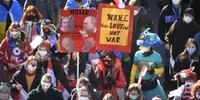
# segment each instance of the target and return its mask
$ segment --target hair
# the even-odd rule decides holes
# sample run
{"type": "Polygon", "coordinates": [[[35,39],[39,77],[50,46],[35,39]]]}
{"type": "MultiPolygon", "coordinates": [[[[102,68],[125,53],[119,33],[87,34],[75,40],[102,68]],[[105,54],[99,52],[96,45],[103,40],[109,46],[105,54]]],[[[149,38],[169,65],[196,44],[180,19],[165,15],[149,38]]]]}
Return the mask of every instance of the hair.
{"type": "Polygon", "coordinates": [[[21,34],[21,39],[23,42],[25,38],[25,34],[21,31],[21,27],[19,23],[17,22],[12,22],[8,29],[6,33],[6,37],[9,37],[10,35],[10,31],[13,29],[17,29],[21,34]]]}
{"type": "Polygon", "coordinates": [[[115,100],[113,95],[110,93],[108,93],[103,96],[103,100],[115,100]]]}
{"type": "Polygon", "coordinates": [[[135,90],[137,90],[139,95],[139,98],[138,96],[139,100],[142,100],[142,90],[138,88],[139,87],[135,84],[130,84],[130,85],[126,93],[126,98],[129,99],[130,91],[135,90]]]}
{"type": "Polygon", "coordinates": [[[23,14],[21,22],[24,23],[28,14],[31,12],[32,12],[37,16],[35,17],[39,18],[39,20],[43,19],[42,15],[41,14],[37,8],[35,6],[31,5],[29,6],[25,9],[25,10],[24,14],[23,14]]]}
{"type": "Polygon", "coordinates": [[[83,84],[88,87],[90,84],[89,79],[87,77],[83,76],[81,76],[77,82],[76,87],[79,88],[78,86],[81,84],[83,84]]]}
{"type": "Polygon", "coordinates": [[[39,63],[39,61],[38,57],[33,55],[34,56],[29,56],[27,61],[27,65],[30,61],[34,60],[38,61],[36,62],[39,63]]]}
{"type": "Polygon", "coordinates": [[[85,20],[89,18],[90,18],[90,19],[92,23],[92,24],[96,26],[97,22],[96,17],[92,16],[87,16],[85,19],[85,20]]]}
{"type": "Polygon", "coordinates": [[[39,46],[38,48],[43,47],[45,47],[47,51],[50,51],[51,47],[51,45],[50,41],[46,40],[43,40],[39,46]]]}
{"type": "Polygon", "coordinates": [[[181,62],[185,59],[189,57],[189,52],[188,54],[187,48],[190,44],[194,44],[196,48],[196,50],[191,56],[191,58],[194,58],[200,55],[198,53],[198,48],[196,43],[194,39],[193,38],[189,38],[186,43],[185,46],[185,47],[184,51],[180,54],[180,58],[179,59],[181,62]]]}
{"type": "Polygon", "coordinates": [[[194,99],[196,98],[196,93],[197,89],[200,89],[200,80],[199,80],[194,84],[193,85],[191,89],[191,94],[194,99]]]}
{"type": "Polygon", "coordinates": [[[47,73],[43,75],[41,79],[41,81],[45,79],[48,79],[51,84],[52,79],[50,74],[48,73],[47,73]]]}
{"type": "Polygon", "coordinates": [[[101,60],[108,55],[114,62],[115,60],[115,56],[113,52],[111,51],[101,51],[99,55],[100,55],[100,58],[101,60]]]}

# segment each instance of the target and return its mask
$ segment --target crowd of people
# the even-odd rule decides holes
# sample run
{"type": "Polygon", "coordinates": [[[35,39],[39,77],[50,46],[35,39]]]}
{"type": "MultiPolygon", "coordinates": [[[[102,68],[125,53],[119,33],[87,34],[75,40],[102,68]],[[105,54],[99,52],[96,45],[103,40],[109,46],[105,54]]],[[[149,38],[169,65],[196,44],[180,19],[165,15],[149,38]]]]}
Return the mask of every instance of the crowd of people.
{"type": "MultiPolygon", "coordinates": [[[[109,51],[105,50],[99,51],[98,49],[95,53],[83,52],[74,52],[75,43],[70,43],[71,38],[64,38],[61,43],[67,52],[60,52],[58,43],[60,32],[71,32],[76,27],[72,23],[74,20],[73,16],[60,17],[58,12],[62,9],[87,9],[98,10],[98,4],[102,3],[105,4],[115,3],[115,0],[0,0],[0,89],[0,100],[169,100],[200,100],[200,19],[200,0],[156,0],[158,7],[161,11],[158,19],[158,23],[155,23],[149,13],[150,11],[147,0],[122,0],[124,4],[134,7],[134,18],[133,25],[131,53],[109,51]],[[43,40],[36,46],[31,44],[39,35],[43,40]],[[154,48],[165,47],[163,51],[166,55],[162,55],[154,48]]],[[[97,23],[96,18],[92,16],[87,16],[84,21],[83,30],[80,30],[80,34],[86,37],[87,33],[95,33],[97,23]]]]}

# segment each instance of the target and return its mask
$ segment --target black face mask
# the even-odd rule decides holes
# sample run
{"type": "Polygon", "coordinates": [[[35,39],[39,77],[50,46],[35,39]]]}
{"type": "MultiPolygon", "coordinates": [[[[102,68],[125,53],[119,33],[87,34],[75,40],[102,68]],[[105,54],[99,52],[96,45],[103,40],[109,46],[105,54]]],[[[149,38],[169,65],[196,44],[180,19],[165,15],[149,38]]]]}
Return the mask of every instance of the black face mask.
{"type": "Polygon", "coordinates": [[[105,66],[105,67],[110,68],[111,68],[113,64],[112,65],[112,60],[105,60],[103,61],[105,66]]]}
{"type": "Polygon", "coordinates": [[[37,19],[36,16],[32,15],[28,15],[26,18],[27,21],[32,21],[36,22],[39,21],[38,17],[37,19]]]}

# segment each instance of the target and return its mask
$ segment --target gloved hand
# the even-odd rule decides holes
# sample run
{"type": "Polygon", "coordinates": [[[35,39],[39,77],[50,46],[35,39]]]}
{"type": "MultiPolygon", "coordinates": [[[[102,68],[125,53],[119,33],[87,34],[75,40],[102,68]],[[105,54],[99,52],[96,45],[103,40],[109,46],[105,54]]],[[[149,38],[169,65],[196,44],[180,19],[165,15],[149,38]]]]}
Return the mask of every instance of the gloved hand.
{"type": "Polygon", "coordinates": [[[153,67],[152,69],[151,69],[147,71],[151,74],[154,74],[155,71],[153,67]]]}
{"type": "Polygon", "coordinates": [[[111,89],[111,85],[109,84],[104,84],[104,89],[111,89]]]}

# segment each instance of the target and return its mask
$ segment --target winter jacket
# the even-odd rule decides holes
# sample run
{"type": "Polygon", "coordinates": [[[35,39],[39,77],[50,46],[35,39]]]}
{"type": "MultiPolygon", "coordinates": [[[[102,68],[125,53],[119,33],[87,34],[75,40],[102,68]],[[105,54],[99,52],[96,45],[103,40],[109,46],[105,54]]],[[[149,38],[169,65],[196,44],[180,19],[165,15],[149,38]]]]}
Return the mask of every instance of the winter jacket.
{"type": "Polygon", "coordinates": [[[28,95],[27,100],[63,100],[63,97],[61,92],[55,88],[54,87],[50,87],[45,94],[45,92],[44,92],[40,84],[36,89],[32,90],[28,95]]]}
{"type": "Polygon", "coordinates": [[[199,27],[197,23],[193,21],[192,22],[187,24],[187,23],[184,22],[182,18],[180,18],[176,20],[171,27],[166,35],[166,37],[165,38],[172,47],[172,56],[174,60],[178,55],[179,54],[184,50],[186,42],[187,42],[188,38],[194,38],[195,35],[198,31],[199,33],[199,27]]]}
{"type": "Polygon", "coordinates": [[[0,41],[2,41],[2,40],[5,36],[6,29],[8,29],[8,28],[11,23],[12,22],[16,21],[18,22],[20,21],[23,14],[23,11],[19,3],[15,0],[10,0],[11,2],[11,3],[8,7],[4,6],[6,5],[1,2],[3,1],[0,1],[0,41]]]}
{"type": "Polygon", "coordinates": [[[33,89],[36,89],[40,83],[40,81],[42,77],[42,73],[41,71],[37,69],[36,72],[36,74],[31,86],[30,90],[28,92],[28,89],[26,77],[26,71],[24,67],[21,69],[22,70],[16,72],[13,76],[10,82],[11,85],[13,86],[11,90],[14,94],[15,99],[19,97],[20,93],[21,92],[17,90],[15,86],[17,85],[15,84],[19,84],[18,83],[22,85],[23,91],[24,89],[26,93],[27,93],[33,89]]]}
{"type": "Polygon", "coordinates": [[[101,73],[103,77],[103,83],[100,84],[97,88],[98,90],[102,90],[104,96],[107,93],[111,93],[115,98],[115,100],[118,100],[119,97],[118,97],[116,89],[119,88],[125,88],[125,83],[126,83],[124,75],[122,69],[120,60],[116,59],[115,58],[115,63],[113,68],[109,69],[106,68],[102,61],[100,61],[100,67],[101,73]],[[109,70],[110,72],[111,70],[111,78],[113,79],[108,79],[107,75],[109,70]],[[110,81],[112,80],[113,82],[110,81]]]}
{"type": "Polygon", "coordinates": [[[24,5],[24,9],[26,9],[29,5],[33,5],[37,7],[41,14],[42,14],[43,18],[48,19],[50,19],[53,24],[56,25],[57,25],[59,13],[59,2],[56,0],[26,0],[25,4],[24,5]]]}
{"type": "Polygon", "coordinates": [[[24,64],[25,64],[25,62],[32,53],[31,47],[29,42],[26,38],[24,41],[25,42],[22,42],[19,48],[21,49],[21,54],[17,56],[16,57],[13,53],[13,50],[11,48],[9,44],[9,38],[7,37],[5,37],[1,43],[0,46],[0,63],[6,65],[8,69],[8,74],[11,78],[12,76],[16,71],[15,67],[14,69],[13,67],[12,69],[7,66],[8,63],[13,63],[11,64],[19,65],[19,67],[24,64]]]}
{"type": "Polygon", "coordinates": [[[194,9],[195,15],[194,19],[197,23],[198,24],[200,25],[200,11],[199,13],[200,5],[199,7],[200,3],[200,0],[191,0],[191,2],[190,7],[194,9]]]}
{"type": "Polygon", "coordinates": [[[158,34],[161,39],[161,40],[165,41],[164,37],[165,38],[166,31],[167,33],[169,29],[176,19],[183,16],[183,13],[184,11],[187,7],[184,5],[183,5],[179,8],[177,12],[178,12],[176,15],[175,11],[176,13],[175,9],[172,4],[168,4],[170,5],[166,5],[165,8],[164,6],[160,14],[158,26],[158,34]]]}

